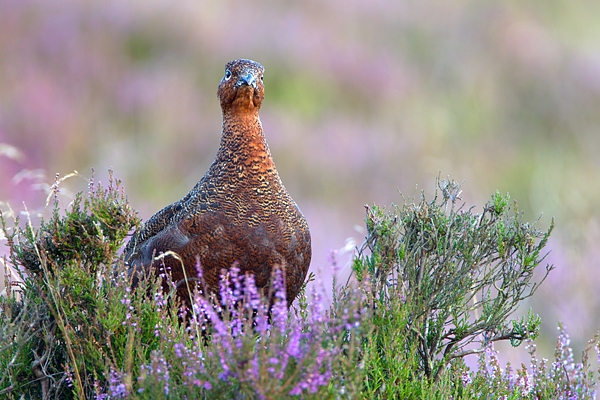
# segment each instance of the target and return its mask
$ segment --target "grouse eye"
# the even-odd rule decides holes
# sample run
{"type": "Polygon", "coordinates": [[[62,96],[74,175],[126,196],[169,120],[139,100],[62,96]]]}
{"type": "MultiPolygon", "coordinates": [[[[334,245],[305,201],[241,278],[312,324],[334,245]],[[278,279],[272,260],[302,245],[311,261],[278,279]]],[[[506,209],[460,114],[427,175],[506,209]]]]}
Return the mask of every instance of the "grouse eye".
{"type": "Polygon", "coordinates": [[[263,81],[263,77],[265,76],[261,75],[260,80],[263,81]]]}
{"type": "Polygon", "coordinates": [[[224,75],[225,80],[229,80],[231,78],[231,74],[232,75],[230,70],[228,68],[225,73],[225,77],[224,75]]]}

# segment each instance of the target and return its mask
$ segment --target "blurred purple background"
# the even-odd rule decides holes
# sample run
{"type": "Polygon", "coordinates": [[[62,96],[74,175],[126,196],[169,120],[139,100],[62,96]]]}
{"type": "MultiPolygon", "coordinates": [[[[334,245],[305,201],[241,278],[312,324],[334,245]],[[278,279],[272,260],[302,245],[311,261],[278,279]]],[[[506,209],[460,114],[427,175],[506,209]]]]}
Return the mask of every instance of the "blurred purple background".
{"type": "MultiPolygon", "coordinates": [[[[480,210],[494,191],[509,192],[532,222],[543,212],[539,225],[545,229],[556,218],[548,260],[557,268],[520,313],[530,307],[543,318],[543,336],[539,342],[540,356],[551,358],[559,319],[565,323],[578,353],[600,326],[600,115],[600,3],[592,0],[523,1],[378,1],[336,0],[295,2],[245,1],[200,2],[67,0],[52,1],[3,0],[0,6],[0,209],[20,212],[24,201],[30,211],[44,213],[45,189],[57,173],[65,175],[77,169],[86,178],[95,167],[97,180],[106,181],[109,166],[123,182],[130,201],[144,219],[186,194],[210,166],[219,144],[221,119],[216,89],[227,60],[250,57],[266,66],[266,97],[260,116],[282,180],[308,219],[313,237],[313,271],[322,271],[326,287],[331,278],[327,251],[363,241],[364,204],[402,203],[398,190],[410,197],[424,190],[431,197],[437,175],[463,181],[464,201],[480,210]]],[[[72,178],[63,182],[62,200],[66,206],[72,193],[86,189],[85,178],[72,178]]],[[[520,359],[525,350],[507,350],[500,354],[506,359],[520,359]]],[[[349,258],[347,253],[337,256],[342,265],[349,258]]],[[[340,273],[348,276],[348,265],[340,273]]]]}

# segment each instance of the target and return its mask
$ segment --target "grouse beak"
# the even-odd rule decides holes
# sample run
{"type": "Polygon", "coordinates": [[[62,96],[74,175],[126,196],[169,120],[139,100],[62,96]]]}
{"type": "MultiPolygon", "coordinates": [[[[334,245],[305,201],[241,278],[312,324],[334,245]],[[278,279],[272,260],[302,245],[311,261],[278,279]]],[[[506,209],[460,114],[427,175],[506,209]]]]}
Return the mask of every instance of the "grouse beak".
{"type": "Polygon", "coordinates": [[[246,72],[248,73],[243,73],[241,77],[237,80],[236,86],[247,85],[247,86],[251,86],[256,89],[257,83],[257,77],[255,73],[251,72],[246,72]]]}

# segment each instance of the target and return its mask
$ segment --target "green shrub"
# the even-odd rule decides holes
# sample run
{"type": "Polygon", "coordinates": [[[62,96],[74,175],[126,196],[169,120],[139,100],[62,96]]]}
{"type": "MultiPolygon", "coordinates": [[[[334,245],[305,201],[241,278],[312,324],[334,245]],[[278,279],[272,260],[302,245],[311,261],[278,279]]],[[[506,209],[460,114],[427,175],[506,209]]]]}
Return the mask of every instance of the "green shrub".
{"type": "Polygon", "coordinates": [[[334,369],[344,365],[343,359],[353,354],[362,313],[356,311],[361,303],[350,296],[337,304],[336,318],[330,318],[318,293],[312,294],[310,304],[303,290],[296,313],[288,311],[284,291],[274,286],[275,303],[259,295],[250,278],[237,276],[235,268],[224,274],[220,300],[208,299],[194,292],[194,312],[191,320],[180,315],[174,292],[163,293],[160,278],[152,274],[140,277],[136,289],[132,290],[127,268],[117,254],[129,230],[139,222],[118,184],[111,176],[107,190],[100,185],[91,185],[88,195],[78,194],[64,216],[56,204],[51,220],[36,229],[29,223],[25,229],[9,228],[1,214],[2,226],[10,248],[9,264],[24,271],[19,291],[0,298],[0,394],[13,398],[105,399],[110,398],[284,398],[298,395],[307,398],[328,398],[342,388],[349,391],[351,382],[334,369]]]}
{"type": "Polygon", "coordinates": [[[552,268],[548,265],[539,283],[532,283],[533,272],[544,260],[543,249],[553,227],[544,232],[523,221],[515,202],[511,211],[509,197],[495,193],[479,215],[456,205],[461,189],[455,182],[439,182],[440,198],[411,202],[388,210],[375,206],[367,208],[367,237],[353,261],[353,279],[338,288],[334,279],[333,303],[325,309],[318,287],[308,296],[302,293],[296,306],[287,310],[281,277],[273,283],[274,303],[258,295],[251,278],[239,276],[235,267],[223,275],[220,300],[207,299],[193,292],[194,312],[183,319],[173,292],[162,292],[161,277],[141,274],[136,290],[132,290],[127,268],[117,254],[129,230],[140,223],[112,174],[107,188],[92,184],[87,195],[79,194],[64,214],[56,204],[51,219],[36,229],[29,222],[24,229],[9,227],[1,213],[0,219],[10,252],[7,264],[23,271],[18,290],[0,298],[0,396],[10,399],[27,398],[95,399],[122,398],[362,398],[366,399],[595,398],[595,380],[587,359],[592,348],[600,352],[597,336],[584,351],[581,364],[575,362],[566,331],[561,327],[554,362],[537,359],[533,340],[539,331],[539,318],[530,313],[517,321],[508,319],[521,300],[531,296],[552,268]],[[492,343],[509,339],[514,346],[526,340],[532,363],[515,370],[501,367],[492,343]],[[479,353],[479,367],[475,372],[466,367],[464,356],[479,353]]]}
{"type": "MultiPolygon", "coordinates": [[[[131,364],[132,352],[127,353],[132,335],[122,323],[128,307],[120,302],[129,287],[122,262],[118,267],[112,264],[117,258],[117,252],[130,229],[139,222],[135,212],[128,204],[118,182],[113,179],[111,173],[108,189],[90,182],[89,193],[85,198],[79,192],[68,211],[61,216],[57,201],[50,221],[41,223],[39,230],[28,224],[23,228],[8,229],[2,217],[3,228],[10,248],[10,263],[27,274],[22,276],[20,291],[0,300],[3,309],[0,322],[2,328],[0,360],[0,386],[17,397],[21,394],[31,398],[64,397],[89,398],[93,396],[97,382],[102,379],[107,362],[131,364]]],[[[143,296],[137,296],[135,304],[136,312],[146,314],[145,325],[138,328],[145,331],[144,342],[152,348],[153,312],[143,301],[143,296]]]]}
{"type": "Polygon", "coordinates": [[[544,232],[524,222],[515,202],[511,213],[508,195],[494,194],[481,213],[477,214],[456,204],[460,197],[460,185],[453,181],[441,181],[438,185],[442,195],[440,199],[437,191],[432,201],[427,201],[423,194],[417,203],[406,203],[401,207],[393,206],[390,212],[379,206],[367,207],[367,237],[354,261],[353,268],[358,279],[369,275],[376,317],[381,323],[377,328],[385,336],[388,329],[394,329],[405,341],[405,352],[417,354],[416,366],[427,378],[437,380],[452,360],[483,351],[487,344],[499,340],[509,340],[515,346],[528,338],[536,338],[541,320],[532,314],[519,320],[509,320],[510,316],[522,300],[532,295],[553,267],[548,265],[540,282],[531,283],[534,271],[545,257],[543,251],[553,227],[544,232]],[[403,321],[388,317],[390,313],[394,316],[403,315],[403,321]],[[472,347],[475,341],[480,341],[480,347],[472,347]]]}

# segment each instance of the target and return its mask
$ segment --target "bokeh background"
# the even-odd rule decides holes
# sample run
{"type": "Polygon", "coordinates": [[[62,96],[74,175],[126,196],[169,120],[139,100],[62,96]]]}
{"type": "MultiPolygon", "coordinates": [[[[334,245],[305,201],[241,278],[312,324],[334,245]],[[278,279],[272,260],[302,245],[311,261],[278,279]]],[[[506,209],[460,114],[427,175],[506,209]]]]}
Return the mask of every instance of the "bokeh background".
{"type": "MultiPolygon", "coordinates": [[[[266,66],[266,97],[260,116],[282,180],[307,217],[313,237],[313,270],[330,283],[329,249],[337,249],[342,277],[349,273],[347,250],[363,241],[364,204],[402,203],[398,190],[406,196],[432,195],[437,175],[463,181],[463,201],[480,209],[494,191],[509,192],[525,213],[525,218],[547,229],[553,216],[556,221],[547,261],[557,267],[520,313],[530,307],[543,318],[543,334],[538,343],[539,355],[552,359],[558,321],[566,323],[577,355],[600,327],[600,4],[597,0],[417,1],[311,0],[288,2],[270,1],[60,0],[2,0],[0,8],[0,208],[20,213],[26,204],[32,215],[47,213],[45,192],[58,172],[62,176],[76,170],[85,178],[73,177],[62,183],[61,200],[65,206],[73,192],[84,190],[92,167],[97,180],[106,181],[109,166],[122,181],[130,201],[144,220],[164,206],[178,200],[199,180],[211,163],[219,143],[221,119],[216,89],[227,60],[250,57],[266,66]]],[[[525,351],[504,346],[501,359],[527,360],[525,351]]]]}

